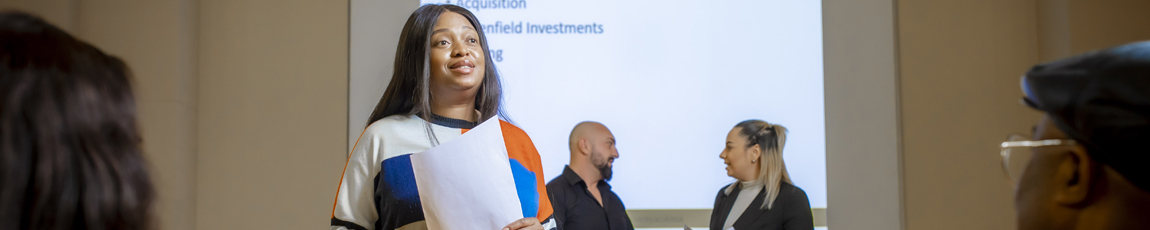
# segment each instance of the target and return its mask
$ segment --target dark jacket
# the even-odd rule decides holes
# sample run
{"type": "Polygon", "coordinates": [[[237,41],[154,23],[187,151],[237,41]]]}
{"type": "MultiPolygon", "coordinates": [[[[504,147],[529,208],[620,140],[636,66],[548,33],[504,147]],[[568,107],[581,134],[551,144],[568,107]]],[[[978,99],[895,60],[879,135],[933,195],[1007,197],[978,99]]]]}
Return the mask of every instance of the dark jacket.
{"type": "MultiPolygon", "coordinates": [[[[766,189],[762,189],[748,207],[732,226],[737,230],[810,230],[814,229],[812,213],[807,195],[803,190],[788,183],[783,182],[780,187],[780,191],[771,209],[765,210],[759,208],[764,204],[766,189]]],[[[729,194],[724,194],[725,187],[719,190],[712,213],[710,224],[710,230],[726,230],[722,228],[741,189],[741,183],[734,183],[729,186],[738,186],[729,194]]]]}

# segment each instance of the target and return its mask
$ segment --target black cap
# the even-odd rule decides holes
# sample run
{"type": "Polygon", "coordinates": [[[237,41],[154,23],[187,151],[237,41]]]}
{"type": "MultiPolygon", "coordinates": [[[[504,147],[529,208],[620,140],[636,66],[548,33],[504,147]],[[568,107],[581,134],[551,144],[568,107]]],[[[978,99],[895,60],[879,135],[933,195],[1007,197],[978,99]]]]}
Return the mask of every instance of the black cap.
{"type": "Polygon", "coordinates": [[[1150,192],[1150,40],[1092,52],[1034,66],[1023,76],[1022,87],[1026,96],[1025,103],[1036,109],[1044,111],[1051,117],[1058,128],[1085,147],[1092,158],[1113,168],[1142,190],[1150,192]]]}

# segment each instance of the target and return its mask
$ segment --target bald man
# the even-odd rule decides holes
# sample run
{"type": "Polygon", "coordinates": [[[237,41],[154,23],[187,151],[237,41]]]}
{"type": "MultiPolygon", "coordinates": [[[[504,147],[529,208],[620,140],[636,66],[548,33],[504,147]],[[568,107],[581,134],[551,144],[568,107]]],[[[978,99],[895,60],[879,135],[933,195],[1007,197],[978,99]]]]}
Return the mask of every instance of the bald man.
{"type": "Polygon", "coordinates": [[[573,129],[569,139],[570,157],[570,164],[564,169],[564,173],[546,184],[553,206],[554,216],[561,230],[630,230],[634,229],[622,202],[607,183],[611,179],[612,173],[611,167],[614,160],[619,157],[615,146],[616,140],[608,128],[598,122],[586,121],[580,123],[573,129]]]}

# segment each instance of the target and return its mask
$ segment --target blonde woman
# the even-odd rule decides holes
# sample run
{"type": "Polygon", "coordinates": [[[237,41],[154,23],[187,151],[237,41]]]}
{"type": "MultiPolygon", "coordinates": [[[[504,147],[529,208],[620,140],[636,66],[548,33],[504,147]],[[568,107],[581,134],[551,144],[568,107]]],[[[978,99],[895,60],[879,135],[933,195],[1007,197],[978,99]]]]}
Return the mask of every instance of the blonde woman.
{"type": "Polygon", "coordinates": [[[717,195],[711,218],[710,229],[717,230],[737,229],[742,230],[808,230],[813,229],[813,219],[808,198],[803,190],[793,185],[788,175],[782,155],[786,139],[786,128],[777,124],[772,124],[759,120],[748,120],[739,123],[728,133],[724,149],[720,155],[727,167],[727,174],[738,181],[722,188],[717,195]]]}

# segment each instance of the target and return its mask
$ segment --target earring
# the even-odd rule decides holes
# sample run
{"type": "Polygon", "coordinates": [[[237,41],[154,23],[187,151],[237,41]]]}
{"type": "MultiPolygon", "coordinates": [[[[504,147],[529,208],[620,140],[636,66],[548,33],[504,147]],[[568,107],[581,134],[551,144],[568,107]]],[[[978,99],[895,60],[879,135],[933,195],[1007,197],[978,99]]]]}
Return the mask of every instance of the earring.
{"type": "Polygon", "coordinates": [[[752,163],[755,163],[756,161],[757,160],[752,160],[752,163]]]}

